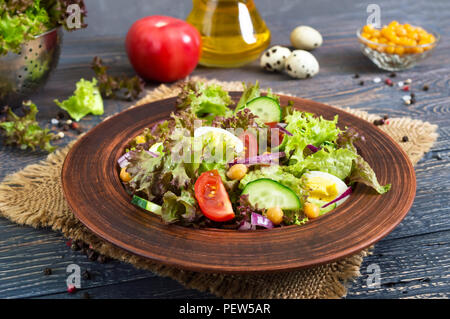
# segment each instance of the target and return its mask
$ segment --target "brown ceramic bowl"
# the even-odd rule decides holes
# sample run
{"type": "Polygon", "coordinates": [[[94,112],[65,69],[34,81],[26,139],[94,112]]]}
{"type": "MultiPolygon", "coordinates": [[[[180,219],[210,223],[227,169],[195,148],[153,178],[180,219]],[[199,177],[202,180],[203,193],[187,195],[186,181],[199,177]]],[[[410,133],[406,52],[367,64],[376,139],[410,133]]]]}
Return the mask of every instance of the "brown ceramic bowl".
{"type": "MultiPolygon", "coordinates": [[[[168,117],[174,109],[175,98],[158,101],[124,111],[99,124],[77,142],[68,154],[63,167],[62,180],[65,197],[77,218],[95,234],[118,247],[137,255],[171,266],[194,271],[224,273],[252,273],[286,271],[327,263],[353,254],[373,244],[388,234],[405,217],[414,200],[416,184],[413,166],[404,151],[388,136],[375,126],[346,112],[327,105],[304,99],[281,96],[282,106],[292,99],[297,108],[331,119],[338,113],[340,127],[351,126],[366,137],[366,142],[357,144],[361,154],[373,168],[382,184],[392,183],[391,191],[383,195],[378,195],[362,184],[357,184],[350,199],[333,211],[302,226],[291,226],[265,230],[243,231],[216,229],[195,229],[174,225],[165,225],[158,217],[131,204],[131,198],[126,192],[119,179],[117,162],[129,140],[154,123],[168,117]]],[[[232,91],[231,96],[237,101],[241,93],[232,91]]]]}

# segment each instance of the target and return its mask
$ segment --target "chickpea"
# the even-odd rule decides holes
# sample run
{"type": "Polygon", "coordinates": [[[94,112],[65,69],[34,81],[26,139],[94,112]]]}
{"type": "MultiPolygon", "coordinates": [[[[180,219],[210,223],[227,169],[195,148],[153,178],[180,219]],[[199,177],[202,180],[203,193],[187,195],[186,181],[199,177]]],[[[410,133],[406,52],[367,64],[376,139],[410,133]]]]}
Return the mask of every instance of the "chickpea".
{"type": "Polygon", "coordinates": [[[140,135],[135,138],[135,142],[138,144],[146,143],[146,139],[145,136],[140,135]]]}
{"type": "Polygon", "coordinates": [[[128,182],[132,179],[130,174],[126,171],[126,167],[123,167],[120,172],[120,179],[124,182],[128,182]]]}
{"type": "Polygon", "coordinates": [[[364,26],[362,30],[362,36],[373,43],[387,44],[387,46],[380,45],[376,45],[372,43],[368,43],[367,46],[380,52],[385,52],[389,54],[394,54],[401,55],[413,53],[421,53],[432,48],[432,45],[436,40],[433,34],[429,33],[421,27],[414,27],[409,24],[401,24],[396,21],[392,21],[389,25],[385,26],[379,30],[372,27],[374,26],[368,25],[364,26]],[[419,44],[424,46],[417,48],[414,47],[419,44]]]}
{"type": "Polygon", "coordinates": [[[229,168],[229,169],[227,172],[227,177],[233,180],[241,180],[246,174],[248,170],[247,166],[246,166],[243,164],[236,164],[229,168]]]}
{"type": "Polygon", "coordinates": [[[304,212],[308,218],[312,219],[317,218],[320,214],[320,209],[317,205],[312,203],[306,202],[304,205],[304,212]]]}
{"type": "Polygon", "coordinates": [[[283,218],[283,212],[281,208],[277,207],[271,207],[266,211],[266,215],[269,220],[275,225],[279,225],[282,222],[283,218]]]}

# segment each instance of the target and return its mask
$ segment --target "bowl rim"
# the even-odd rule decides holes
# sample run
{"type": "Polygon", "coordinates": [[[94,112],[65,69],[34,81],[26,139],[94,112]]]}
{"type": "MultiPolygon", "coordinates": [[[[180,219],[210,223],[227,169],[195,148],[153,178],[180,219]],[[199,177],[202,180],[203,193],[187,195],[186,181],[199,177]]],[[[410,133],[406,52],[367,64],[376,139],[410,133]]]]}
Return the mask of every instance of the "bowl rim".
{"type": "Polygon", "coordinates": [[[45,36],[58,30],[61,27],[55,27],[51,29],[37,35],[33,36],[34,39],[37,39],[45,36]]]}
{"type": "MultiPolygon", "coordinates": [[[[441,38],[439,33],[433,29],[429,28],[427,28],[427,32],[432,34],[435,38],[435,41],[431,43],[419,45],[412,46],[408,46],[395,44],[394,45],[383,43],[379,43],[371,41],[363,37],[362,38],[361,32],[364,26],[357,29],[356,34],[359,40],[360,40],[366,44],[370,44],[382,47],[393,47],[414,48],[419,48],[432,47],[432,48],[436,47],[439,42],[440,42],[440,38],[441,38]]],[[[382,28],[377,28],[375,29],[379,30],[382,28]]]]}

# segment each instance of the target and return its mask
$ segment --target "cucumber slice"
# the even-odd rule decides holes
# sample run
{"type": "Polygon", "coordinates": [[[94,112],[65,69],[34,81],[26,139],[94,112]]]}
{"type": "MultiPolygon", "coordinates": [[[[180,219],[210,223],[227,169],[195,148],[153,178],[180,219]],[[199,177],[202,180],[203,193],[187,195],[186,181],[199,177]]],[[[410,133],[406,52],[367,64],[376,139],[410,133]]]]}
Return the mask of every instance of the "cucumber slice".
{"type": "Polygon", "coordinates": [[[265,123],[272,122],[281,122],[282,118],[282,111],[278,101],[272,98],[265,96],[261,96],[263,97],[258,97],[253,99],[246,104],[245,108],[248,108],[255,115],[259,117],[261,121],[265,123]]]}
{"type": "Polygon", "coordinates": [[[131,203],[148,211],[152,212],[157,215],[161,215],[161,206],[158,205],[154,203],[144,199],[136,195],[134,195],[132,199],[131,203]]]}
{"type": "Polygon", "coordinates": [[[289,188],[273,180],[264,178],[248,183],[241,194],[248,194],[248,199],[251,205],[260,209],[267,209],[273,207],[280,207],[281,209],[292,210],[297,210],[301,209],[301,203],[297,195],[289,188]]]}

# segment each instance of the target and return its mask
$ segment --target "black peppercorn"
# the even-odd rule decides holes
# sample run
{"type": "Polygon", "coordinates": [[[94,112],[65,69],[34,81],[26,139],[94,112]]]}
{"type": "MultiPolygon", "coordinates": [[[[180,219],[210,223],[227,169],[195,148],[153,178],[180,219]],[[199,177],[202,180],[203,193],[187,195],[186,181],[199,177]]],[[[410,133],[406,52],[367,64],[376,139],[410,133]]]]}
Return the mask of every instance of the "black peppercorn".
{"type": "Polygon", "coordinates": [[[85,280],[89,280],[91,279],[91,275],[89,271],[87,270],[85,270],[82,274],[82,278],[85,280]]]}
{"type": "Polygon", "coordinates": [[[50,268],[45,268],[43,272],[45,273],[43,274],[47,276],[52,274],[52,269],[50,268]]]}
{"type": "Polygon", "coordinates": [[[403,136],[402,138],[402,142],[408,142],[409,140],[408,136],[403,136]]]}

